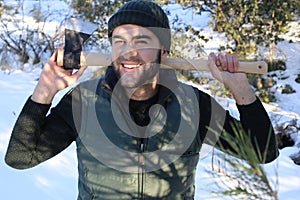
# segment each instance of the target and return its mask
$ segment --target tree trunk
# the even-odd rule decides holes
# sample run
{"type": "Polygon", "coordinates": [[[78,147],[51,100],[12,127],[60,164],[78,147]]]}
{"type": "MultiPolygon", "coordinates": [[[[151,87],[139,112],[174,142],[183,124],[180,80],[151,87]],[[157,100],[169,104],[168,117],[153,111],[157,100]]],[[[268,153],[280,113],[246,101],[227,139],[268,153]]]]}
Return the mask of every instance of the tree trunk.
{"type": "MultiPolygon", "coordinates": [[[[269,38],[270,45],[269,43],[269,60],[270,64],[273,64],[274,59],[275,45],[275,39],[273,35],[273,33],[271,38],[269,38]]],[[[269,32],[272,33],[273,31],[273,26],[274,20],[273,20],[275,16],[275,12],[273,9],[272,14],[272,15],[270,23],[269,32]]]]}

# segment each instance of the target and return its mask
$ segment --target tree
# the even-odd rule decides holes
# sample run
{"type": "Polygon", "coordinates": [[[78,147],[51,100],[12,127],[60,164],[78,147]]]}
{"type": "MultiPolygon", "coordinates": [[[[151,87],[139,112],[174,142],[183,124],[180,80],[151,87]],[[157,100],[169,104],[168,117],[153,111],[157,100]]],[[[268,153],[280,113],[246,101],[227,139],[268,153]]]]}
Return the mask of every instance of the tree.
{"type": "Polygon", "coordinates": [[[283,38],[280,38],[280,34],[285,32],[288,31],[287,25],[289,21],[293,20],[293,18],[297,8],[296,5],[298,4],[298,0],[292,0],[288,1],[284,0],[278,0],[276,1],[265,1],[259,6],[262,7],[258,10],[260,11],[259,16],[262,16],[262,22],[264,22],[260,26],[265,27],[263,32],[262,32],[264,37],[262,38],[265,42],[265,44],[269,46],[270,52],[270,56],[269,60],[272,64],[274,58],[275,44],[276,46],[277,42],[283,40],[283,38]]]}
{"type": "Polygon", "coordinates": [[[39,64],[44,53],[48,52],[53,53],[56,47],[57,43],[61,38],[62,34],[58,26],[54,28],[56,28],[51,34],[47,33],[45,29],[46,23],[51,21],[51,17],[52,13],[48,10],[47,12],[41,12],[41,6],[40,1],[35,2],[32,8],[25,17],[23,8],[24,10],[23,2],[19,1],[17,5],[11,6],[1,5],[0,10],[0,30],[1,28],[0,37],[0,42],[1,46],[0,50],[0,54],[2,54],[0,62],[9,63],[14,63],[16,61],[15,56],[16,55],[20,58],[19,61],[22,64],[28,63],[33,64],[39,64]],[[26,22],[26,17],[31,18],[33,22],[30,24],[26,22]]]}
{"type": "MultiPolygon", "coordinates": [[[[200,14],[202,13],[200,12],[212,12],[211,8],[212,9],[215,6],[216,2],[216,0],[205,0],[201,1],[197,0],[177,0],[174,2],[183,6],[183,10],[184,9],[192,8],[195,9],[195,13],[200,14]]],[[[163,4],[167,4],[170,2],[168,1],[164,1],[162,0],[158,2],[161,2],[163,4]]]]}
{"type": "Polygon", "coordinates": [[[216,23],[212,23],[215,30],[219,32],[225,32],[228,40],[233,42],[232,46],[228,45],[227,47],[237,53],[242,57],[244,57],[248,54],[256,54],[258,46],[259,45],[268,47],[270,51],[270,61],[272,61],[274,54],[274,48],[277,42],[281,41],[280,34],[285,32],[287,30],[286,26],[288,22],[292,20],[294,15],[297,10],[297,4],[299,4],[297,0],[292,0],[288,1],[284,0],[277,0],[273,1],[265,0],[226,0],[222,1],[217,1],[217,5],[214,9],[216,13],[212,16],[216,23]]]}
{"type": "Polygon", "coordinates": [[[106,36],[107,32],[107,25],[109,17],[121,6],[130,0],[96,0],[92,1],[78,0],[72,0],[70,6],[75,9],[75,14],[79,17],[81,18],[99,25],[99,29],[95,34],[96,40],[100,38],[104,38],[106,36]]]}

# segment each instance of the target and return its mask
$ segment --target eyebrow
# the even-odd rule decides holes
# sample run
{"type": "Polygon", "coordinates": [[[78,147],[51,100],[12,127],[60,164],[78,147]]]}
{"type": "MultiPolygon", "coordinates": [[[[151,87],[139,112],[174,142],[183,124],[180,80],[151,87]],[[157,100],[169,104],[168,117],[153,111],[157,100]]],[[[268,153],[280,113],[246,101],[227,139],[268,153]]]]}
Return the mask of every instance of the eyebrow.
{"type": "MultiPolygon", "coordinates": [[[[146,35],[139,35],[135,36],[131,39],[145,39],[152,40],[152,38],[150,36],[146,35]]],[[[119,35],[115,35],[111,37],[114,39],[125,39],[123,36],[119,35]]]]}

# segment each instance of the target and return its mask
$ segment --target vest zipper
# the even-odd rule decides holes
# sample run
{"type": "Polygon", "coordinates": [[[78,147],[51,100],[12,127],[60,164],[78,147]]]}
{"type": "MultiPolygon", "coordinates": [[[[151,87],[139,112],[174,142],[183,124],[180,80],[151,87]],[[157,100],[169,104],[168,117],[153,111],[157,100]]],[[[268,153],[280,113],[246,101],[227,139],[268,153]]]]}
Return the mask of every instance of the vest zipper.
{"type": "Polygon", "coordinates": [[[144,199],[145,180],[145,160],[144,155],[146,144],[146,139],[142,138],[139,141],[139,164],[138,181],[138,195],[140,200],[144,199]]]}

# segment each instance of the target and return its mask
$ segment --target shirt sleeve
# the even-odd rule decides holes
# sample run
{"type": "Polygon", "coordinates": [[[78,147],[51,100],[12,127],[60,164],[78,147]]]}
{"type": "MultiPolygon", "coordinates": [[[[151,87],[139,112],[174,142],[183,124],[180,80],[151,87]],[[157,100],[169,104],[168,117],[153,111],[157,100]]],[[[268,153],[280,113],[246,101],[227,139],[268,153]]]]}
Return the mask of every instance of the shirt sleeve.
{"type": "Polygon", "coordinates": [[[68,147],[76,138],[76,129],[72,117],[72,98],[69,93],[63,97],[56,107],[52,108],[50,113],[47,115],[51,105],[47,104],[40,104],[32,101],[30,97],[27,100],[16,122],[12,132],[5,158],[5,162],[10,166],[17,169],[24,169],[33,167],[44,161],[49,159],[56,155],[68,147]]]}
{"type": "Polygon", "coordinates": [[[257,97],[256,101],[251,104],[247,105],[237,105],[240,115],[240,119],[243,129],[251,134],[252,142],[255,146],[256,143],[261,153],[266,153],[266,161],[264,162],[269,162],[275,159],[279,154],[277,142],[273,126],[269,117],[267,113],[260,100],[257,97]]]}
{"type": "Polygon", "coordinates": [[[206,94],[200,94],[200,129],[201,141],[209,144],[214,145],[222,150],[233,150],[229,142],[225,138],[225,133],[230,135],[235,138],[236,134],[236,131],[242,131],[245,133],[249,133],[253,147],[258,147],[259,153],[262,155],[266,154],[265,160],[261,162],[267,163],[275,159],[278,155],[278,151],[276,139],[275,135],[274,130],[269,117],[260,100],[257,97],[256,101],[248,105],[237,105],[240,116],[239,120],[231,116],[229,112],[222,108],[213,98],[206,94]]]}

